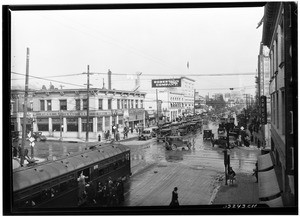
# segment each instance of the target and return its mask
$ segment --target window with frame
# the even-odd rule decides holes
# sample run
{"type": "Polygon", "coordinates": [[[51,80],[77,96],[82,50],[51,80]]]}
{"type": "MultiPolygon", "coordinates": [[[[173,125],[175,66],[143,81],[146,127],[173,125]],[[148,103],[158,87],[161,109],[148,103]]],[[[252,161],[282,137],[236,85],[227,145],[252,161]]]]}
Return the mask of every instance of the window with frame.
{"type": "Polygon", "coordinates": [[[48,118],[39,118],[38,117],[37,122],[38,131],[49,131],[49,125],[48,118]]]}
{"type": "Polygon", "coordinates": [[[52,100],[47,100],[47,111],[52,111],[52,100]]]}
{"type": "MultiPolygon", "coordinates": [[[[87,132],[87,119],[86,118],[82,118],[82,132],[87,132]]],[[[88,131],[91,132],[93,132],[93,119],[91,118],[89,118],[89,125],[88,125],[89,127],[88,131]]]]}
{"type": "Polygon", "coordinates": [[[53,132],[57,131],[55,132],[60,132],[60,128],[61,124],[64,124],[60,122],[63,121],[59,119],[61,118],[52,118],[52,128],[53,132]]]}
{"type": "Polygon", "coordinates": [[[138,100],[135,100],[135,108],[138,108],[138,100]]]}
{"type": "Polygon", "coordinates": [[[67,110],[67,100],[60,100],[60,110],[67,110]]]}
{"type": "Polygon", "coordinates": [[[67,131],[70,132],[78,132],[78,119],[76,118],[67,118],[67,131]]]}
{"type": "Polygon", "coordinates": [[[98,99],[98,108],[99,110],[103,110],[103,99],[98,99]]]}
{"type": "Polygon", "coordinates": [[[45,101],[44,100],[40,100],[40,111],[45,111],[45,101]]]}
{"type": "Polygon", "coordinates": [[[141,108],[143,108],[143,100],[140,101],[141,105],[141,108]]]}
{"type": "Polygon", "coordinates": [[[88,102],[87,104],[87,99],[83,99],[83,110],[87,110],[88,104],[87,106],[88,102]]]}
{"type": "Polygon", "coordinates": [[[108,109],[112,109],[112,99],[108,99],[108,109]]]}
{"type": "Polygon", "coordinates": [[[124,103],[124,109],[127,109],[127,100],[125,98],[124,103]]]}
{"type": "Polygon", "coordinates": [[[81,107],[80,99],[75,99],[76,105],[76,110],[81,110],[80,106],[81,107]]]}
{"type": "Polygon", "coordinates": [[[98,117],[97,120],[97,131],[103,131],[103,117],[98,117]]]}
{"type": "Polygon", "coordinates": [[[131,108],[134,108],[134,100],[131,100],[131,108]]]}
{"type": "Polygon", "coordinates": [[[120,109],[120,99],[117,99],[117,109],[120,109]]]}

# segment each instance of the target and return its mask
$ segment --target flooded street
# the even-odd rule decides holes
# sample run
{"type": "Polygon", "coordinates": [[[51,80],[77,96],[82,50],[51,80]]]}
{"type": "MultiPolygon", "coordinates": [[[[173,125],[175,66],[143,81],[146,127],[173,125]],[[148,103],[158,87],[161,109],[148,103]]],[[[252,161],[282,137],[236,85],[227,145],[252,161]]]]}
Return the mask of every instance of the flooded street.
{"type": "MultiPolygon", "coordinates": [[[[203,141],[203,135],[198,131],[196,135],[191,135],[191,139],[194,138],[195,143],[189,151],[186,147],[185,151],[180,149],[174,151],[166,150],[163,142],[158,142],[154,139],[146,142],[131,142],[131,145],[127,144],[132,150],[131,156],[132,170],[133,173],[126,189],[125,200],[125,206],[164,206],[169,205],[171,198],[171,193],[174,187],[178,187],[179,197],[179,203],[182,205],[205,205],[210,204],[213,196],[214,190],[221,183],[218,183],[224,175],[224,158],[223,149],[216,146],[212,147],[210,140],[203,141]]],[[[252,174],[259,151],[256,147],[236,147],[230,150],[230,154],[231,166],[236,173],[252,174]]],[[[217,125],[210,123],[207,128],[212,129],[216,136],[217,125]]]]}

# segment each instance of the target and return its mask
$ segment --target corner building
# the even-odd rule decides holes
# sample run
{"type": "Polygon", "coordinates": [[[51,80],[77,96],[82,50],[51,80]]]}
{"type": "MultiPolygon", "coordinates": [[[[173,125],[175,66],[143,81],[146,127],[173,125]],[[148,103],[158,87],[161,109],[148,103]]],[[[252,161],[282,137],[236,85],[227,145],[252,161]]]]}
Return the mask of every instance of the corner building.
{"type": "MultiPolygon", "coordinates": [[[[112,133],[112,127],[116,126],[119,131],[123,131],[124,126],[131,127],[136,125],[141,126],[145,126],[145,119],[144,100],[146,93],[129,91],[100,89],[94,88],[89,90],[89,121],[87,122],[87,89],[70,89],[38,90],[32,92],[32,96],[30,100],[32,108],[30,115],[32,119],[32,131],[42,131],[45,136],[50,137],[60,137],[60,128],[62,125],[62,138],[75,138],[86,139],[87,124],[89,125],[89,138],[93,139],[97,139],[99,135],[103,138],[103,133],[108,130],[112,133]]],[[[12,114],[12,119],[17,127],[15,125],[15,130],[22,132],[22,119],[23,115],[21,110],[14,110],[12,114]]],[[[14,99],[10,103],[15,104],[14,99]]],[[[18,101],[18,104],[23,103],[18,101]]]]}

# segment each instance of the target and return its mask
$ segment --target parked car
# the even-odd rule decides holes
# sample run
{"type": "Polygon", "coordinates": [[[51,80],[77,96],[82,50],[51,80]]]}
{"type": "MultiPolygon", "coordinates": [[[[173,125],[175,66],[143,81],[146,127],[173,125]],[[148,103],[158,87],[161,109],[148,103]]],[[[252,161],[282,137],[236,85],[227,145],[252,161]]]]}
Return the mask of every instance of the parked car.
{"type": "Polygon", "coordinates": [[[192,145],[190,141],[187,139],[185,139],[181,136],[169,136],[167,137],[166,138],[166,146],[165,146],[167,150],[175,150],[179,147],[183,147],[181,148],[188,147],[186,148],[190,149],[192,145]]]}
{"type": "Polygon", "coordinates": [[[147,140],[151,138],[152,132],[149,130],[143,130],[141,134],[140,134],[138,139],[141,140],[147,140]]]}
{"type": "Polygon", "coordinates": [[[46,136],[42,135],[42,132],[40,131],[36,132],[33,132],[32,136],[33,136],[35,140],[39,142],[40,141],[46,141],[46,139],[47,141],[46,136]]]}

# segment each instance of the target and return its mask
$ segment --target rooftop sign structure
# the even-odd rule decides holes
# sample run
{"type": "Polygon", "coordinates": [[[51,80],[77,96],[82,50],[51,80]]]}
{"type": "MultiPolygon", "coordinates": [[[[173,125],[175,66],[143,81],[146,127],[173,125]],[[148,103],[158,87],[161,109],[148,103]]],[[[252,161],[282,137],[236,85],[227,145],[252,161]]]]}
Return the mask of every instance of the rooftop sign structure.
{"type": "Polygon", "coordinates": [[[152,82],[152,88],[167,87],[181,87],[181,79],[153,79],[152,82]]]}

